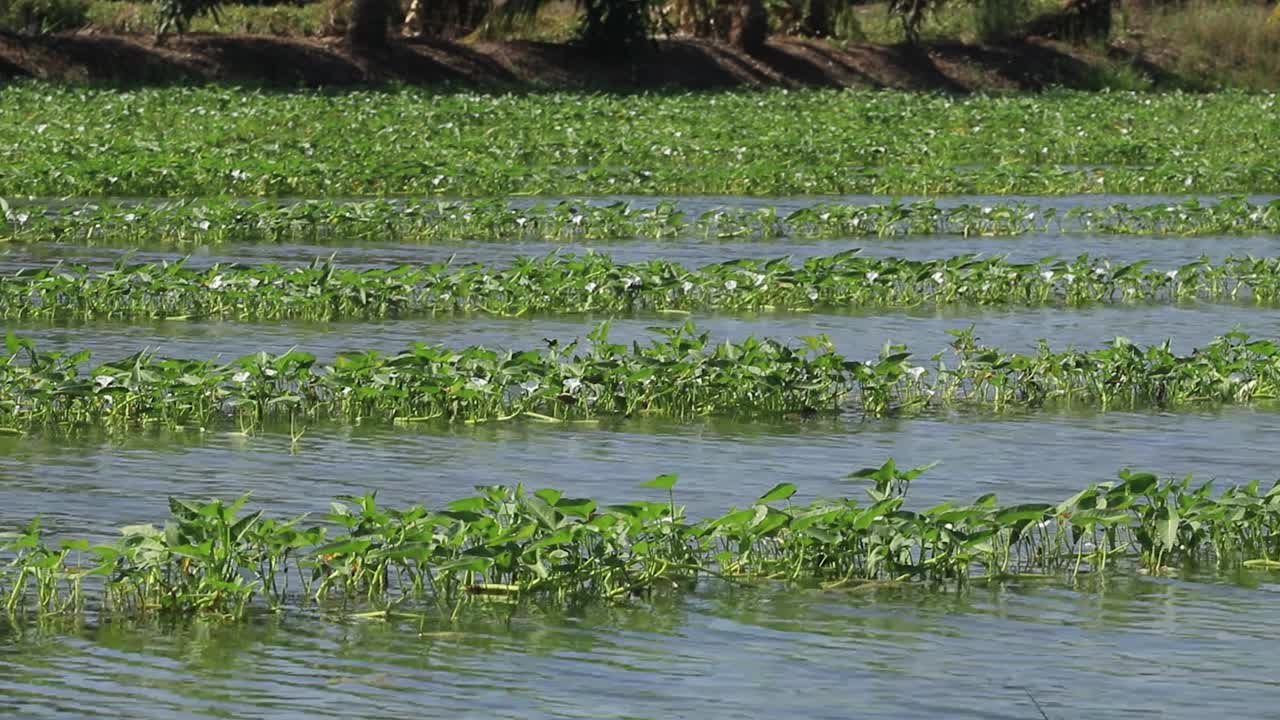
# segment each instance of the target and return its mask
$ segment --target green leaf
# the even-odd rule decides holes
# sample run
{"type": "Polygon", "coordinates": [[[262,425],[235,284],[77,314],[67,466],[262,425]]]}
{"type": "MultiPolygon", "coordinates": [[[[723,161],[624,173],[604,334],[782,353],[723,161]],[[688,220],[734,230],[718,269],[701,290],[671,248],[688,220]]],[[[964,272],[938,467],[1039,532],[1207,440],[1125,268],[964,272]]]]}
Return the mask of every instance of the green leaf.
{"type": "Polygon", "coordinates": [[[1155,527],[1156,533],[1156,540],[1165,551],[1171,551],[1176,548],[1180,517],[1176,509],[1170,506],[1164,506],[1158,513],[1155,527]]]}
{"type": "Polygon", "coordinates": [[[791,483],[779,483],[772,488],[758,499],[757,503],[764,504],[787,499],[793,496],[797,489],[795,485],[791,483]]]}
{"type": "Polygon", "coordinates": [[[641,487],[648,488],[654,488],[671,491],[678,481],[678,476],[674,474],[662,474],[649,481],[641,484],[641,487]]]}
{"type": "Polygon", "coordinates": [[[453,501],[446,505],[446,509],[452,512],[476,512],[485,508],[487,504],[486,498],[478,496],[473,496],[453,501]]]}
{"type": "Polygon", "coordinates": [[[555,509],[542,498],[536,496],[520,496],[519,501],[522,507],[534,517],[540,525],[548,529],[556,529],[560,523],[555,509]]]}

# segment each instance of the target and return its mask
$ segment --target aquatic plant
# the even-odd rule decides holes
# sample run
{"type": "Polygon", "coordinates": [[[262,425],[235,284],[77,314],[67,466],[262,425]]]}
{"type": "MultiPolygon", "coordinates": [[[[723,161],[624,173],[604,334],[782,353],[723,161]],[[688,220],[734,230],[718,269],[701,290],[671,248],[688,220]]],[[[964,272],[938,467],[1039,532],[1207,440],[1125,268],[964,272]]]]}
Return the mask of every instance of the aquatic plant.
{"type": "Polygon", "coordinates": [[[712,209],[695,214],[668,200],[649,207],[623,202],[564,201],[523,205],[499,200],[441,202],[406,200],[254,202],[223,198],[153,202],[96,201],[77,203],[36,204],[0,201],[0,241],[21,242],[65,241],[95,245],[202,245],[229,242],[338,242],[363,241],[435,242],[478,240],[520,241],[543,240],[564,242],[596,240],[699,238],[730,240],[782,238],[836,238],[950,234],[968,236],[1014,236],[1032,233],[1070,234],[1219,235],[1280,232],[1280,200],[1257,204],[1240,197],[1226,196],[1208,204],[1195,199],[1146,205],[1077,206],[1064,211],[1019,200],[939,205],[933,201],[857,204],[821,202],[784,213],[773,207],[712,209]]]}
{"type": "Polygon", "coordinates": [[[788,258],[731,260],[691,269],[665,259],[621,264],[602,254],[563,254],[517,259],[509,268],[441,263],[380,269],[345,269],[322,259],[301,267],[222,265],[191,269],[184,261],[125,265],[98,272],[84,266],[61,265],[0,275],[0,319],[170,318],[303,319],[382,318],[411,315],[481,313],[514,316],[538,313],[791,309],[801,310],[936,305],[1081,305],[1105,302],[1247,301],[1270,304],[1280,297],[1280,258],[1229,257],[1217,264],[1205,257],[1169,270],[1150,268],[1146,261],[1118,265],[1083,255],[1073,260],[1049,258],[1027,263],[967,255],[935,260],[863,257],[850,251],[793,263],[788,258]]]}
{"type": "Polygon", "coordinates": [[[901,469],[891,460],[848,476],[867,485],[867,502],[846,498],[794,504],[795,484],[779,483],[746,507],[693,521],[675,501],[676,476],[662,475],[643,485],[665,493],[664,499],[607,504],[549,489],[487,486],[437,509],[380,507],[373,494],[337,498],[326,515],[276,519],[244,510],[247,496],[233,502],[170,500],[171,518],[164,524],[122,527],[118,539],[96,544],[80,539],[52,541],[37,520],[0,536],[0,602],[11,618],[92,612],[105,616],[218,616],[237,619],[257,609],[285,610],[311,606],[369,617],[452,617],[477,604],[625,602],[707,583],[779,583],[830,588],[875,583],[919,583],[933,588],[1043,576],[1072,578],[1136,564],[1155,574],[1188,564],[1271,569],[1280,565],[1280,480],[1266,490],[1256,481],[1214,493],[1212,481],[1193,487],[1191,479],[1160,481],[1154,474],[1122,470],[1117,481],[1091,484],[1063,501],[1000,505],[994,495],[917,510],[906,506],[909,487],[927,468],[901,469]]]}
{"type": "Polygon", "coordinates": [[[1275,343],[1233,331],[1188,354],[1176,354],[1167,343],[1142,348],[1120,337],[1102,349],[1053,351],[1045,342],[1036,354],[1009,353],[979,345],[971,329],[956,331],[950,356],[936,355],[930,367],[916,364],[906,346],[887,343],[878,358],[861,362],[840,356],[825,336],[808,337],[797,347],[767,339],[715,342],[688,323],[678,328],[656,330],[661,337],[629,347],[607,341],[607,322],[589,336],[590,344],[548,342],[544,349],[500,352],[482,347],[455,350],[418,343],[398,354],[346,352],[319,368],[313,355],[293,350],[278,356],[262,352],[227,363],[161,358],[143,352],[86,370],[89,353],[41,352],[30,341],[9,335],[7,356],[0,360],[0,428],[70,430],[89,425],[115,430],[152,425],[198,429],[228,422],[249,430],[268,421],[425,422],[589,419],[604,416],[651,415],[680,418],[708,415],[768,416],[854,412],[869,416],[918,413],[941,407],[999,412],[1027,407],[1079,407],[1106,410],[1141,407],[1177,407],[1200,403],[1244,403],[1276,398],[1280,387],[1280,350],[1275,343]]]}
{"type": "Polygon", "coordinates": [[[1076,92],[967,97],[870,91],[798,90],[614,95],[579,93],[488,94],[407,88],[335,93],[282,93],[218,87],[172,87],[117,91],[32,83],[10,83],[0,90],[0,197],[188,197],[200,195],[331,197],[394,195],[481,197],[518,195],[721,194],[764,196],[827,194],[998,194],[1275,192],[1280,189],[1280,141],[1275,130],[1276,100],[1273,94],[1094,93],[1076,92]]]}

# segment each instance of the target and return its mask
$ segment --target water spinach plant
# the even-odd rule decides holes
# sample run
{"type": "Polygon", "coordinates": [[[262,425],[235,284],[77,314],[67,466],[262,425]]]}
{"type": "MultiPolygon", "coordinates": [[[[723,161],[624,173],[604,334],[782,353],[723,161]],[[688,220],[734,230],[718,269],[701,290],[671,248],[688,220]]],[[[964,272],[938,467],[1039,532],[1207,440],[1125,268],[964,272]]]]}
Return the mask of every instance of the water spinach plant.
{"type": "Polygon", "coordinates": [[[160,201],[25,202],[0,200],[0,242],[37,242],[58,241],[117,246],[158,245],[202,245],[229,242],[346,242],[357,241],[438,242],[475,240],[568,241],[689,238],[727,239],[886,237],[908,235],[1016,236],[1030,233],[1180,235],[1230,235],[1280,232],[1280,200],[1254,202],[1239,196],[1223,196],[1210,203],[1195,199],[1147,204],[1078,205],[1065,209],[1025,201],[939,202],[933,200],[874,202],[816,202],[787,211],[774,207],[724,207],[694,211],[673,200],[646,205],[624,201],[603,202],[586,200],[520,203],[499,200],[437,201],[407,199],[264,201],[212,198],[160,201]]]}
{"type": "Polygon", "coordinates": [[[437,508],[381,506],[373,495],[339,497],[324,515],[275,518],[245,510],[246,496],[232,502],[170,499],[170,518],[162,525],[132,525],[108,542],[50,538],[37,520],[0,535],[0,602],[10,621],[67,614],[242,618],[254,611],[312,608],[367,617],[455,617],[467,607],[540,603],[562,606],[594,602],[627,602],[711,583],[774,583],[827,589],[885,583],[916,583],[932,589],[1046,576],[1074,579],[1136,566],[1157,574],[1188,567],[1280,569],[1280,481],[1266,488],[1256,481],[1214,492],[1212,481],[1194,486],[1190,478],[1160,481],[1154,474],[1122,470],[1117,481],[1094,483],[1062,501],[1002,505],[993,495],[916,510],[906,504],[909,487],[926,468],[901,469],[891,460],[849,476],[866,484],[866,499],[842,498],[794,504],[795,484],[780,483],[745,507],[694,520],[675,501],[676,476],[662,475],[644,485],[666,495],[661,499],[608,504],[550,489],[491,486],[437,508]]]}
{"type": "Polygon", "coordinates": [[[475,422],[522,419],[553,421],[641,415],[686,418],[708,415],[766,416],[858,413],[868,416],[902,415],[946,408],[999,412],[1020,408],[1071,407],[1105,410],[1273,400],[1280,391],[1280,347],[1273,341],[1231,332],[1186,355],[1173,352],[1167,343],[1142,348],[1122,338],[1096,350],[1052,350],[1045,342],[1036,353],[1011,353],[980,345],[971,330],[956,331],[951,350],[920,366],[905,346],[888,343],[877,358],[864,361],[845,358],[821,335],[794,346],[768,339],[714,342],[691,324],[659,331],[659,338],[629,346],[609,342],[607,322],[589,336],[589,344],[549,342],[544,349],[501,352],[479,346],[457,350],[417,343],[402,353],[349,352],[322,366],[313,355],[295,350],[279,355],[258,353],[227,363],[154,357],[146,352],[92,367],[88,353],[41,352],[30,341],[10,335],[0,366],[0,427],[13,431],[97,427],[118,430],[155,425],[199,429],[227,423],[250,429],[267,422],[475,422]]]}
{"type": "Polygon", "coordinates": [[[34,83],[10,83],[0,90],[0,197],[186,197],[209,195],[298,197],[580,195],[690,195],[935,194],[1203,193],[1280,191],[1280,133],[1276,133],[1277,101],[1273,94],[1223,94],[1050,92],[1031,96],[952,96],[868,91],[796,90],[616,95],[577,92],[502,94],[406,88],[336,93],[272,92],[215,87],[124,90],[58,87],[34,83]]]}
{"type": "Polygon", "coordinates": [[[538,313],[561,313],[720,310],[817,310],[962,305],[1081,305],[1109,302],[1245,301],[1271,305],[1280,297],[1280,258],[1229,257],[1216,264],[1205,257],[1166,271],[1143,261],[1118,265],[1084,255],[1071,260],[1052,258],[1026,263],[967,255],[935,260],[863,257],[853,250],[794,263],[790,258],[729,260],[691,269],[666,259],[620,264],[601,254],[554,254],[539,258],[519,258],[508,268],[444,263],[390,268],[349,269],[336,266],[330,258],[295,267],[227,265],[191,268],[184,261],[125,265],[98,272],[85,266],[60,265],[0,275],[0,319],[52,319],[219,318],[240,320],[377,318],[474,313],[516,316],[538,313]]]}

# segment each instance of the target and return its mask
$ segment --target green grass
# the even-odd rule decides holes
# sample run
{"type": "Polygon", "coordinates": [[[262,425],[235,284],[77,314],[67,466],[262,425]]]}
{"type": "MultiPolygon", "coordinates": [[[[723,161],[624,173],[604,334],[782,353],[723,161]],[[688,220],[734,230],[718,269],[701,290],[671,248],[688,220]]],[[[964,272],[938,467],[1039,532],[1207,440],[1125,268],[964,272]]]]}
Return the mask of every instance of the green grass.
{"type": "MultiPolygon", "coordinates": [[[[301,5],[288,4],[257,6],[230,4],[220,8],[217,19],[210,15],[200,15],[193,20],[189,32],[209,32],[296,36],[312,36],[340,34],[342,30],[334,21],[345,21],[345,14],[339,13],[335,18],[333,4],[326,2],[313,2],[301,5]]],[[[159,13],[156,3],[117,0],[98,0],[87,4],[86,24],[97,32],[116,34],[135,34],[154,35],[159,23],[159,13]]]]}
{"type": "Polygon", "coordinates": [[[1202,79],[1203,84],[1266,90],[1274,90],[1280,77],[1280,15],[1268,5],[1244,0],[1192,0],[1188,2],[1168,6],[1157,4],[1147,11],[1133,11],[1127,23],[1134,37],[1132,42],[1139,47],[1149,47],[1174,55],[1173,69],[1186,77],[1202,79]]]}
{"type": "Polygon", "coordinates": [[[345,197],[393,194],[463,196],[636,193],[770,195],[828,193],[936,194],[941,193],[1093,193],[1274,192],[1280,189],[1280,133],[1275,132],[1275,98],[1261,94],[1164,95],[1057,93],[1036,96],[955,98],[920,94],[827,90],[612,96],[580,94],[483,95],[412,90],[285,94],[214,88],[177,88],[113,91],[17,84],[0,89],[0,124],[11,130],[0,140],[0,196],[79,196],[186,197],[200,195],[345,197]]]}

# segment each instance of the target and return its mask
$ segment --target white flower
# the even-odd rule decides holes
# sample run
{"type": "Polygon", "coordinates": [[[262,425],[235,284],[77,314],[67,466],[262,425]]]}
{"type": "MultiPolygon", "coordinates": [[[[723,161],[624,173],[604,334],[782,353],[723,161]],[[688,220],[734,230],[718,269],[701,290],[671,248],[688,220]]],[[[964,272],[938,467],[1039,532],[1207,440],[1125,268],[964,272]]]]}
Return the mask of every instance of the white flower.
{"type": "Polygon", "coordinates": [[[134,213],[129,213],[124,216],[124,220],[129,223],[133,222],[138,218],[134,213]]]}
{"type": "Polygon", "coordinates": [[[1187,187],[1191,187],[1193,183],[1193,177],[1189,176],[1185,179],[1184,185],[1187,187]]]}
{"type": "Polygon", "coordinates": [[[1051,270],[1047,270],[1040,273],[1040,275],[1045,282],[1050,282],[1053,280],[1055,273],[1051,270]]]}
{"type": "Polygon", "coordinates": [[[538,381],[531,379],[523,382],[519,385],[526,393],[532,393],[538,389],[540,385],[538,381]]]}
{"type": "Polygon", "coordinates": [[[748,272],[747,275],[751,277],[755,286],[760,287],[764,282],[766,277],[764,274],[760,274],[748,272]]]}
{"type": "Polygon", "coordinates": [[[1073,282],[1075,278],[1074,274],[1068,273],[1064,275],[1064,280],[1069,284],[1073,282]]]}
{"type": "Polygon", "coordinates": [[[915,366],[908,369],[907,372],[912,378],[914,380],[918,381],[922,375],[926,372],[925,368],[921,366],[915,366]]]}
{"type": "Polygon", "coordinates": [[[981,208],[981,213],[984,215],[988,215],[992,213],[993,208],[989,206],[985,206],[981,208]]]}
{"type": "Polygon", "coordinates": [[[94,382],[101,388],[104,388],[111,384],[114,380],[113,376],[103,375],[99,375],[94,378],[94,382]]]}
{"type": "Polygon", "coordinates": [[[640,286],[642,282],[640,278],[636,276],[630,276],[624,280],[625,288],[629,289],[640,286]]]}
{"type": "Polygon", "coordinates": [[[232,378],[233,382],[242,383],[248,380],[250,376],[250,373],[246,371],[240,371],[242,372],[235,373],[232,378]]]}
{"type": "Polygon", "coordinates": [[[870,283],[874,283],[879,276],[879,273],[875,271],[870,271],[865,274],[866,280],[870,283]]]}
{"type": "Polygon", "coordinates": [[[598,285],[594,282],[588,282],[583,288],[589,293],[594,292],[598,285]]]}
{"type": "Polygon", "coordinates": [[[576,378],[569,378],[564,381],[564,391],[567,393],[572,393],[578,390],[582,384],[580,379],[576,378]]]}
{"type": "Polygon", "coordinates": [[[1174,270],[1171,270],[1165,273],[1167,278],[1171,280],[1175,280],[1178,275],[1178,271],[1174,270]]]}
{"type": "Polygon", "coordinates": [[[223,276],[219,274],[210,280],[208,284],[208,287],[215,290],[220,288],[223,284],[223,276]]]}
{"type": "Polygon", "coordinates": [[[682,283],[682,292],[689,293],[693,288],[693,283],[687,280],[682,283]]]}
{"type": "Polygon", "coordinates": [[[809,299],[812,301],[816,301],[819,295],[816,289],[810,289],[807,294],[809,299]]]}
{"type": "Polygon", "coordinates": [[[207,231],[209,229],[210,225],[209,221],[203,220],[195,224],[196,227],[203,231],[207,231]]]}
{"type": "Polygon", "coordinates": [[[517,217],[515,221],[518,226],[523,227],[527,222],[527,218],[523,217],[517,217]]]}
{"type": "Polygon", "coordinates": [[[946,279],[944,274],[940,271],[936,271],[931,276],[934,281],[939,285],[944,284],[946,279]]]}
{"type": "Polygon", "coordinates": [[[18,213],[13,216],[15,221],[20,225],[25,225],[30,217],[28,213],[18,213]]]}
{"type": "Polygon", "coordinates": [[[571,223],[576,226],[580,226],[583,221],[583,216],[580,214],[576,214],[571,217],[571,223]]]}
{"type": "Polygon", "coordinates": [[[1094,275],[1099,277],[1103,276],[1107,274],[1107,269],[1100,267],[1094,269],[1094,275]]]}
{"type": "Polygon", "coordinates": [[[724,286],[729,291],[736,289],[737,285],[736,281],[732,280],[725,281],[724,286]]]}
{"type": "Polygon", "coordinates": [[[488,379],[481,377],[473,377],[466,384],[468,388],[478,390],[485,388],[489,383],[488,379]]]}

